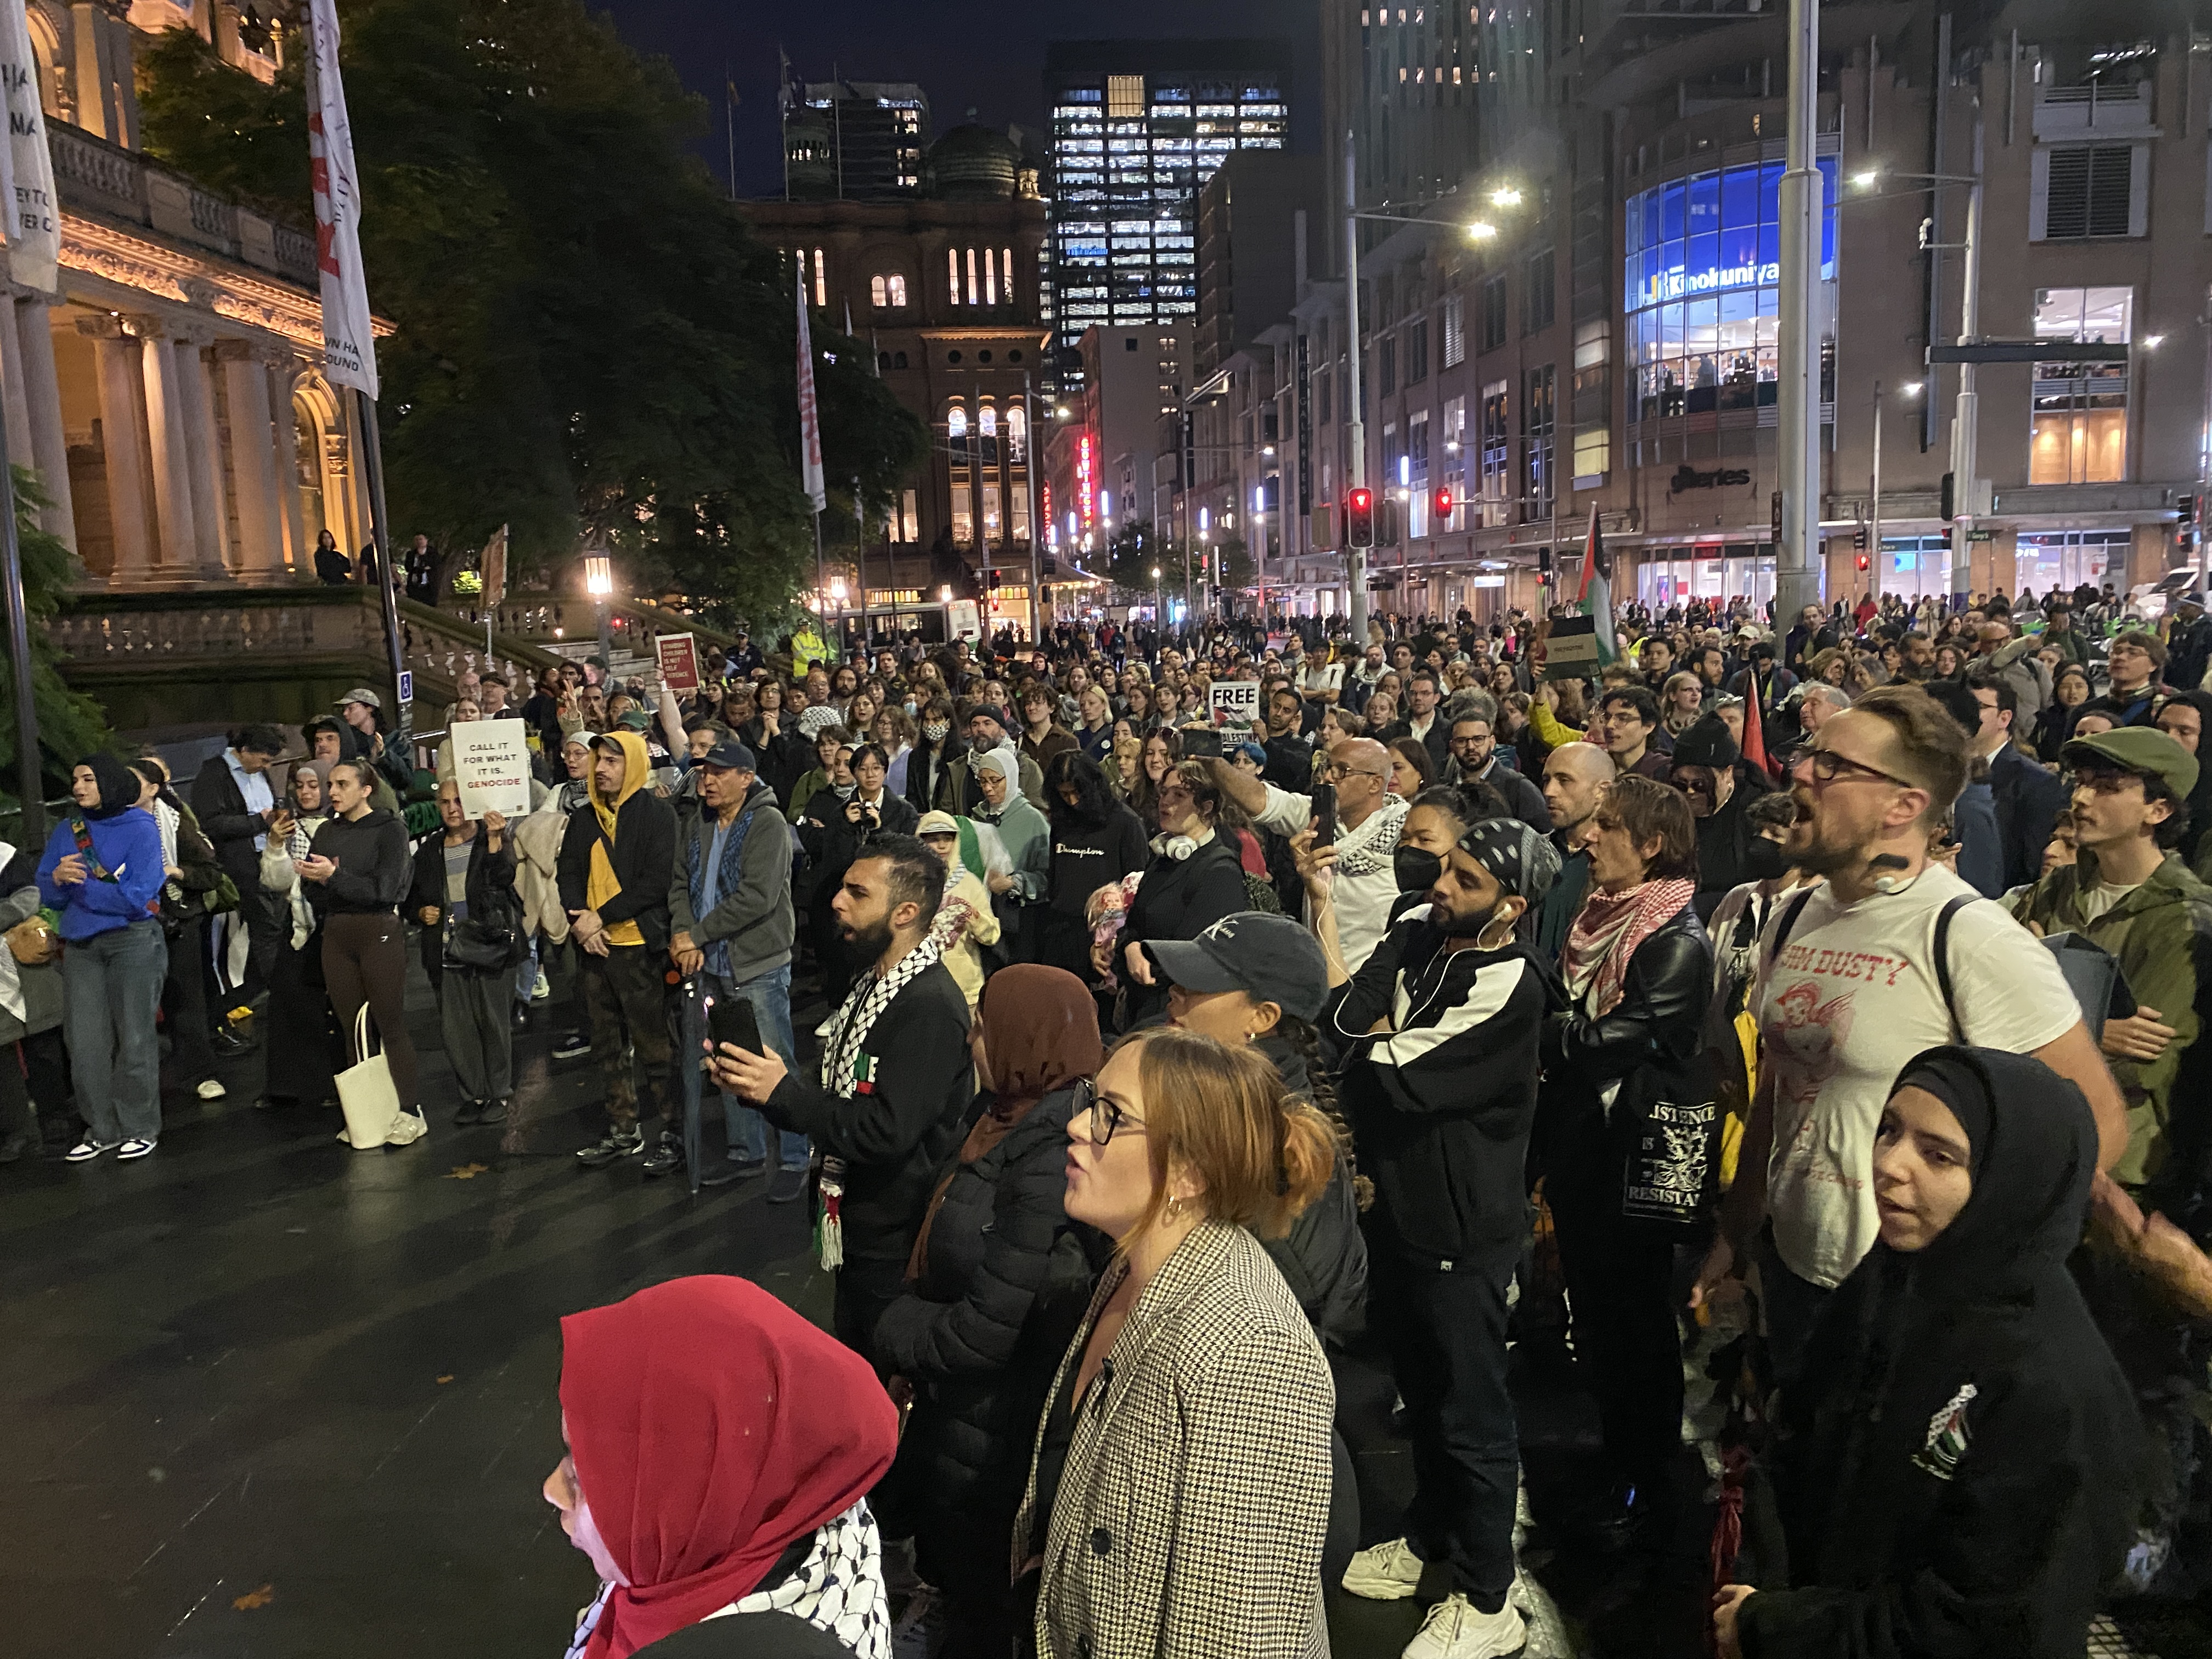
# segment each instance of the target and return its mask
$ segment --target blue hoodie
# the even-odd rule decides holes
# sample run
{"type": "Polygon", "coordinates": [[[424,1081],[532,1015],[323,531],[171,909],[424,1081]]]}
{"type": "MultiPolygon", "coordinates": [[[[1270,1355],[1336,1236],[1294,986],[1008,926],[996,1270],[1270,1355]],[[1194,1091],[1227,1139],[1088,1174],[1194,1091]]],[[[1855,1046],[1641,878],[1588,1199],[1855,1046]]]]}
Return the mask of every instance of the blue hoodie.
{"type": "Polygon", "coordinates": [[[60,911],[60,934],[66,942],[82,940],[153,917],[165,873],[158,823],[149,811],[133,806],[107,817],[86,819],[95,859],[117,879],[106,882],[89,876],[80,884],[61,885],[52,878],[58,861],[78,851],[71,818],[65,817],[52,830],[37,870],[42,902],[60,911]]]}

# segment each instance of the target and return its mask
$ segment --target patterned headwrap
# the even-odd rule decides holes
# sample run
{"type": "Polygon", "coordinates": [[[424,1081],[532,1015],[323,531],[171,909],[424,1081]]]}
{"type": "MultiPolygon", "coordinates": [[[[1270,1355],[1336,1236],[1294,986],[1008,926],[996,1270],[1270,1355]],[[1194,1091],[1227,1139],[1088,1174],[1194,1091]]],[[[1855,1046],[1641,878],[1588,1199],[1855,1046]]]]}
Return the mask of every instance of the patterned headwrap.
{"type": "Polygon", "coordinates": [[[1541,900],[1556,882],[1561,869],[1560,856],[1550,839],[1521,819],[1492,817],[1468,826],[1457,845],[1491,872],[1508,896],[1520,896],[1533,904],[1541,900]]]}

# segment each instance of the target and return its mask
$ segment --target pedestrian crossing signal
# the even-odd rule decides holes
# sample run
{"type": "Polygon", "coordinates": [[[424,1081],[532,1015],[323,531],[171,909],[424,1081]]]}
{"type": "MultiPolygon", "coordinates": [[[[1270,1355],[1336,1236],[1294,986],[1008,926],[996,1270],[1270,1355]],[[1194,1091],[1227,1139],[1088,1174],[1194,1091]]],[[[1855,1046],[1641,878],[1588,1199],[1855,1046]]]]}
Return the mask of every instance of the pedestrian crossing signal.
{"type": "Polygon", "coordinates": [[[1375,498],[1371,489],[1362,487],[1348,490],[1346,502],[1346,545],[1354,548],[1371,548],[1375,544],[1375,498]]]}

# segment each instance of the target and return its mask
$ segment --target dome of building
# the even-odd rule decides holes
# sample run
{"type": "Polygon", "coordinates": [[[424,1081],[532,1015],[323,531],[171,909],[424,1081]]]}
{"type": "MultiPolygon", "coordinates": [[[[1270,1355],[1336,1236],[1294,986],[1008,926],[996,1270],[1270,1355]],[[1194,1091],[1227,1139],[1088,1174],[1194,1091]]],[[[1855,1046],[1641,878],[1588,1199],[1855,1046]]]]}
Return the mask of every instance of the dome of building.
{"type": "Polygon", "coordinates": [[[971,121],[949,129],[929,148],[927,161],[934,195],[948,199],[1000,199],[1015,195],[1021,152],[1006,135],[971,121]]]}

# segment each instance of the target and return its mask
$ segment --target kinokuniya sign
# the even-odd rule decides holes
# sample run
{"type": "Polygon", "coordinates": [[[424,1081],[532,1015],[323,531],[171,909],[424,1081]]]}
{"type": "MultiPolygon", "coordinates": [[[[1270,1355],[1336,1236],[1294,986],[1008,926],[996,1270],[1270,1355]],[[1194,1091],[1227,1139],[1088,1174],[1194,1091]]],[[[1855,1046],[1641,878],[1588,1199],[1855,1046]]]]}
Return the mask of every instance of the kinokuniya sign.
{"type": "Polygon", "coordinates": [[[1781,280],[1779,262],[1761,263],[1710,266],[1692,270],[1679,266],[1649,276],[1641,283],[1633,302],[1637,307],[1698,295],[1739,289],[1778,286],[1781,280]]]}

